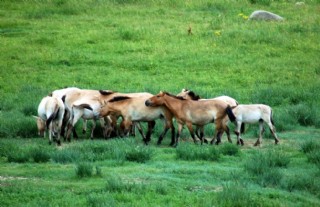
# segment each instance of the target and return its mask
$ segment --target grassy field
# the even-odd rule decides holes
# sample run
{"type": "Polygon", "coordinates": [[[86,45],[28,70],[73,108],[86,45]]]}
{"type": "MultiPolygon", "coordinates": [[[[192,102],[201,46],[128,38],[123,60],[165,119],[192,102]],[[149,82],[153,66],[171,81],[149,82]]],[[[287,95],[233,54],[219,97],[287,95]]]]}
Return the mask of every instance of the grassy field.
{"type": "MultiPolygon", "coordinates": [[[[202,0],[177,1],[167,0],[156,1],[138,0],[0,0],[0,206],[316,206],[320,206],[320,155],[318,151],[320,144],[320,64],[319,59],[320,7],[319,0],[306,0],[304,5],[298,6],[292,0],[252,0],[244,1],[218,0],[214,1],[202,0]],[[169,148],[170,137],[166,136],[161,146],[156,146],[156,140],[162,127],[157,127],[150,146],[143,146],[140,136],[123,139],[102,140],[100,130],[96,132],[97,140],[88,141],[89,134],[82,135],[79,141],[63,143],[62,147],[48,146],[48,140],[37,137],[36,125],[32,115],[36,115],[39,101],[52,91],[67,86],[94,89],[106,89],[124,92],[137,92],[146,91],[155,94],[162,90],[176,94],[183,88],[190,88],[205,98],[221,95],[230,95],[242,103],[262,103],[270,105],[274,109],[275,123],[280,139],[280,146],[274,146],[270,133],[266,133],[262,146],[256,149],[252,145],[258,135],[258,126],[248,126],[244,135],[245,147],[227,144],[224,136],[220,146],[194,145],[185,129],[182,135],[183,141],[178,148],[169,148]],[[286,19],[282,22],[247,21],[248,16],[257,9],[272,11],[286,19]],[[187,33],[190,27],[193,34],[187,33]]],[[[212,138],[213,130],[207,126],[205,135],[212,138]]]]}

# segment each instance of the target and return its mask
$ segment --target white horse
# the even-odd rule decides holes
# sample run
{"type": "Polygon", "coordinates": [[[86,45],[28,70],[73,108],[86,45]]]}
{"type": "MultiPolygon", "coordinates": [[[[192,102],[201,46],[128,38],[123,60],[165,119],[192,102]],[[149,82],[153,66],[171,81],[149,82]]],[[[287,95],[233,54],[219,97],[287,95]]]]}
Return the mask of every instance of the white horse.
{"type": "Polygon", "coordinates": [[[279,144],[279,140],[277,136],[276,131],[272,117],[272,110],[270,106],[262,104],[254,104],[244,105],[240,104],[232,109],[233,112],[236,117],[236,122],[235,120],[236,126],[235,133],[237,136],[237,144],[239,144],[243,145],[243,141],[241,137],[241,128],[244,126],[241,124],[245,123],[250,124],[259,122],[259,127],[260,131],[259,133],[259,137],[254,146],[259,146],[262,142],[262,136],[264,131],[264,127],[263,126],[265,122],[268,126],[275,140],[275,144],[279,144]]]}
{"type": "Polygon", "coordinates": [[[57,144],[59,145],[61,144],[60,139],[60,134],[65,108],[63,103],[61,99],[53,97],[47,96],[42,99],[38,107],[38,117],[34,116],[37,120],[38,133],[41,137],[42,134],[45,138],[45,133],[46,127],[49,131],[49,144],[53,143],[52,142],[52,135],[57,136],[57,144]]]}

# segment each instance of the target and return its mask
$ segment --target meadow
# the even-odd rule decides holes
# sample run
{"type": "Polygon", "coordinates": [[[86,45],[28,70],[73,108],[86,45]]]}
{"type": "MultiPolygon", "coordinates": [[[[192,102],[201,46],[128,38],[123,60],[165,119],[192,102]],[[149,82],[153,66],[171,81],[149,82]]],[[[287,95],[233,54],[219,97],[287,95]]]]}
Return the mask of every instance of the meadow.
{"type": "MultiPolygon", "coordinates": [[[[320,154],[318,150],[320,145],[320,64],[319,60],[320,0],[306,0],[304,5],[298,6],[291,0],[215,0],[175,0],[82,0],[0,0],[0,206],[320,206],[320,154]],[[68,86],[92,89],[104,89],[122,92],[148,92],[156,94],[161,90],[176,94],[183,88],[191,89],[204,98],[228,95],[245,104],[256,103],[268,104],[273,108],[275,123],[280,140],[280,145],[274,145],[270,133],[266,131],[261,148],[252,146],[258,135],[258,125],[247,126],[244,136],[245,146],[240,147],[235,144],[235,135],[232,133],[233,143],[229,145],[224,135],[221,146],[195,145],[190,138],[188,131],[184,129],[182,143],[176,148],[169,147],[170,137],[168,133],[160,147],[155,144],[162,127],[158,122],[150,146],[144,146],[140,136],[105,140],[101,137],[101,129],[96,129],[95,140],[89,140],[89,132],[70,143],[63,142],[62,147],[48,146],[48,140],[38,137],[34,117],[40,100],[52,91],[68,86]],[[249,21],[248,17],[253,11],[261,9],[271,11],[285,18],[282,22],[249,21]]],[[[211,139],[214,132],[209,125],[206,129],[206,137],[211,139]]],[[[78,128],[80,135],[80,122],[78,128]]]]}

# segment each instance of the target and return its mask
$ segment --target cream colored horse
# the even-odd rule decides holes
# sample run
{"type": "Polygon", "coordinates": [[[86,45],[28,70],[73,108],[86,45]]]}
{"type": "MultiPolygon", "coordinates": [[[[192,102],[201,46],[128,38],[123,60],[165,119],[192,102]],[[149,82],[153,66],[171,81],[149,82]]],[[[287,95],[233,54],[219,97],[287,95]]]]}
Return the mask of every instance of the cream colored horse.
{"type": "Polygon", "coordinates": [[[259,133],[259,137],[254,145],[257,146],[261,144],[262,142],[262,136],[264,131],[264,127],[263,126],[265,122],[268,126],[275,140],[275,144],[279,144],[279,140],[277,136],[272,116],[272,110],[270,106],[262,104],[255,104],[243,105],[241,104],[236,107],[232,109],[233,112],[236,117],[236,121],[235,121],[237,128],[236,126],[235,132],[237,136],[237,143],[243,145],[243,141],[241,137],[241,132],[240,127],[241,127],[243,123],[251,124],[255,123],[259,123],[259,127],[260,131],[259,133]]]}
{"type": "Polygon", "coordinates": [[[34,117],[37,119],[38,134],[45,137],[45,133],[47,127],[48,130],[49,142],[50,145],[52,142],[52,135],[57,136],[57,144],[59,145],[61,144],[60,139],[60,134],[65,108],[63,103],[61,99],[53,97],[47,96],[42,99],[38,107],[38,117],[34,117]]]}

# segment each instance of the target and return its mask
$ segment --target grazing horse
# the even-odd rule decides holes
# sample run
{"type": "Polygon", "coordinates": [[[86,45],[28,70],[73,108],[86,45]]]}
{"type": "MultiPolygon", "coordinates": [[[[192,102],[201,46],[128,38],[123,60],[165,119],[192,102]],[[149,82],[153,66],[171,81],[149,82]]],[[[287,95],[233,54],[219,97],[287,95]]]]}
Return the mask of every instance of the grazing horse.
{"type": "MultiPolygon", "coordinates": [[[[186,99],[194,100],[198,101],[209,100],[220,100],[224,101],[230,105],[230,107],[234,107],[238,105],[238,103],[234,98],[227,96],[219,96],[214,98],[206,99],[201,99],[199,95],[196,95],[193,91],[186,89],[182,89],[182,91],[176,96],[182,97],[186,99]]],[[[229,142],[232,143],[232,142],[228,126],[226,126],[226,131],[227,137],[229,142]]],[[[196,134],[199,138],[200,137],[198,132],[199,128],[196,128],[196,134]]],[[[215,138],[214,139],[210,142],[214,142],[215,138]]],[[[244,127],[243,125],[242,127],[244,127]]],[[[243,128],[242,129],[243,131],[243,128]]]]}
{"type": "Polygon", "coordinates": [[[104,106],[101,107],[100,114],[99,112],[100,117],[104,117],[109,115],[116,116],[116,117],[120,116],[124,119],[121,124],[124,132],[127,133],[131,125],[136,122],[148,122],[148,131],[146,137],[144,137],[142,130],[138,128],[142,136],[145,143],[148,144],[151,138],[152,131],[154,127],[156,119],[163,118],[165,119],[165,123],[164,130],[161,134],[158,140],[157,144],[161,144],[162,140],[170,127],[172,131],[172,136],[171,145],[175,144],[174,143],[174,128],[172,120],[173,116],[171,112],[167,108],[163,107],[147,107],[144,102],[150,97],[133,97],[121,96],[117,96],[112,99],[106,102],[104,106]]]}
{"type": "Polygon", "coordinates": [[[62,124],[65,108],[63,103],[61,99],[53,97],[47,96],[42,99],[38,107],[38,117],[34,117],[37,119],[38,134],[41,136],[42,134],[45,138],[45,133],[46,127],[48,131],[49,129],[48,135],[49,133],[49,144],[53,143],[52,142],[52,135],[57,136],[57,144],[59,145],[61,144],[60,139],[60,132],[62,124]]]}
{"type": "MultiPolygon", "coordinates": [[[[123,95],[125,94],[106,90],[75,90],[77,91],[72,91],[66,94],[65,103],[66,109],[71,115],[68,122],[68,129],[66,137],[70,142],[70,135],[72,130],[77,122],[81,117],[86,120],[91,119],[94,121],[94,125],[93,125],[91,133],[91,139],[93,138],[93,134],[96,124],[96,120],[100,118],[96,115],[98,114],[102,104],[106,101],[110,100],[115,96],[123,95]]],[[[103,119],[99,119],[102,123],[104,130],[104,136],[107,137],[111,132],[116,125],[117,117],[106,117],[103,119]]],[[[141,97],[149,97],[153,95],[149,93],[130,93],[125,95],[136,97],[134,96],[141,97]]]]}
{"type": "Polygon", "coordinates": [[[160,92],[160,93],[150,98],[145,102],[146,106],[152,107],[159,106],[164,106],[169,109],[176,119],[178,123],[178,131],[175,145],[177,146],[183,126],[186,124],[195,143],[196,142],[195,135],[192,126],[195,125],[202,129],[200,135],[201,145],[203,142],[203,126],[210,123],[215,123],[216,130],[214,136],[218,138],[216,144],[219,144],[221,141],[220,137],[222,132],[226,130],[225,122],[223,122],[223,119],[227,114],[232,122],[235,118],[229,105],[223,101],[219,100],[213,100],[195,101],[184,99],[184,98],[172,95],[166,92],[160,92]]]}
{"type": "Polygon", "coordinates": [[[237,144],[239,144],[243,145],[243,141],[241,137],[241,133],[240,126],[242,126],[242,123],[258,123],[259,121],[259,126],[260,130],[259,137],[254,146],[256,146],[260,145],[262,141],[262,137],[264,130],[264,121],[268,125],[271,132],[274,137],[275,141],[275,144],[278,144],[279,140],[277,136],[274,124],[272,117],[272,110],[270,106],[262,104],[254,104],[244,105],[240,104],[232,109],[233,112],[236,118],[236,122],[235,120],[236,126],[235,133],[237,136],[237,144]]]}
{"type": "MultiPolygon", "coordinates": [[[[64,100],[62,101],[64,102],[65,97],[67,93],[74,91],[76,91],[80,90],[79,88],[75,87],[65,87],[67,88],[59,89],[55,90],[48,95],[54,97],[64,100]]],[[[69,114],[67,110],[65,110],[64,116],[61,129],[61,136],[65,136],[65,129],[68,121],[70,117],[70,112],[69,114]]],[[[85,120],[84,119],[83,125],[83,131],[85,134],[86,126],[87,121],[85,120]]],[[[73,136],[77,138],[78,136],[75,129],[73,129],[73,136]]]]}

